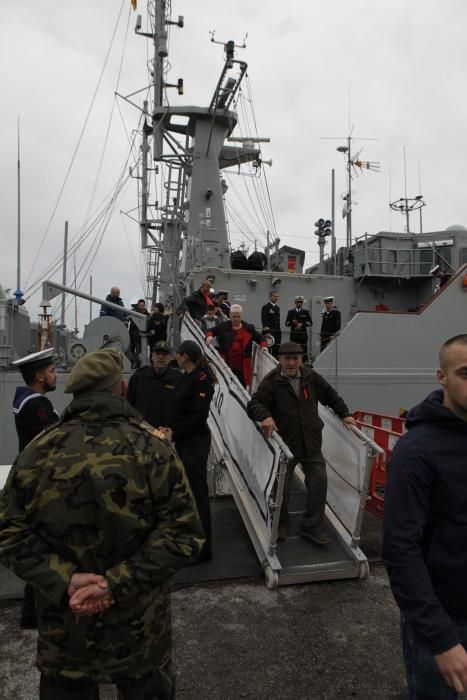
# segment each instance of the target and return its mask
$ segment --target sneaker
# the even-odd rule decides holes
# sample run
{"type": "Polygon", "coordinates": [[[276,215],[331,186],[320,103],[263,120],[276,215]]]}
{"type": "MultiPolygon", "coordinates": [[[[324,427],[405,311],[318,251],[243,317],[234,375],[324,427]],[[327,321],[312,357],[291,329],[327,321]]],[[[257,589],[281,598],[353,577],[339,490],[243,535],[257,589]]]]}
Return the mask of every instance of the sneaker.
{"type": "Polygon", "coordinates": [[[299,533],[302,538],[309,539],[314,543],[318,545],[323,546],[328,544],[330,540],[323,532],[320,528],[308,528],[301,526],[299,533]]]}

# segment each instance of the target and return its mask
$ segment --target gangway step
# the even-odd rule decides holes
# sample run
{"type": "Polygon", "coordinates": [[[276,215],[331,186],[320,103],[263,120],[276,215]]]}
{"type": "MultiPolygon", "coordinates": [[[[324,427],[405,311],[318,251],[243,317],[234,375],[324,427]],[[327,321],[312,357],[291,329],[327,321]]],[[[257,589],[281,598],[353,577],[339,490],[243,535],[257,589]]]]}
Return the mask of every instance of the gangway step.
{"type": "Polygon", "coordinates": [[[322,528],[323,532],[329,539],[329,543],[323,546],[315,544],[311,540],[301,537],[299,533],[301,521],[305,506],[306,490],[297,466],[291,485],[289,501],[289,509],[290,519],[287,539],[279,543],[277,549],[277,557],[282,567],[279,577],[279,585],[285,585],[310,581],[352,578],[360,577],[360,562],[356,560],[348,546],[342,540],[332,523],[326,517],[322,528]]]}

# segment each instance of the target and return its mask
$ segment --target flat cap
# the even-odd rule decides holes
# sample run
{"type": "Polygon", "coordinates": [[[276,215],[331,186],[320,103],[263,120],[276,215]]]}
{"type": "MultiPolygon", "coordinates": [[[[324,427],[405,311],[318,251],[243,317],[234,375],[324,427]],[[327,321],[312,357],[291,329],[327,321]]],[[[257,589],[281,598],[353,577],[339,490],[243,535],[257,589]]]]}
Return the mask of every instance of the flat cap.
{"type": "Polygon", "coordinates": [[[169,344],[165,341],[157,341],[152,348],[152,352],[158,352],[163,353],[172,354],[172,349],[169,344]]]}
{"type": "Polygon", "coordinates": [[[37,370],[54,364],[53,356],[54,348],[49,348],[38,352],[30,354],[13,362],[12,364],[21,371],[26,370],[37,370]]]}
{"type": "Polygon", "coordinates": [[[297,343],[293,342],[285,342],[280,345],[279,351],[279,355],[304,355],[303,350],[301,345],[297,343]]]}
{"type": "Polygon", "coordinates": [[[322,298],[323,302],[327,303],[328,302],[333,302],[334,300],[334,296],[327,296],[322,298]]]}
{"type": "Polygon", "coordinates": [[[87,354],[79,360],[72,370],[69,378],[64,390],[67,393],[79,394],[87,392],[98,392],[106,390],[121,380],[122,376],[123,364],[122,356],[114,348],[105,348],[91,352],[87,354]]]}
{"type": "Polygon", "coordinates": [[[429,274],[433,275],[434,274],[440,270],[440,266],[438,264],[431,269],[429,274]]]}
{"type": "Polygon", "coordinates": [[[297,296],[295,296],[294,300],[295,302],[300,301],[304,302],[305,300],[303,296],[299,295],[297,296]]]}

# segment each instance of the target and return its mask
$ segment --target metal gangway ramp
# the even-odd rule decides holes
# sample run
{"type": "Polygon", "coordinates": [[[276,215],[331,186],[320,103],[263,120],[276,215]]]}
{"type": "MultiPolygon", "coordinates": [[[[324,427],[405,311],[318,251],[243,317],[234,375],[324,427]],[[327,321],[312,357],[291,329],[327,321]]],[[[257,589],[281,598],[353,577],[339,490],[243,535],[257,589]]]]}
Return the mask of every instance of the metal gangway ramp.
{"type": "MultiPolygon", "coordinates": [[[[277,535],[287,463],[292,457],[291,452],[277,433],[270,439],[265,438],[260,426],[247,416],[246,408],[250,395],[239,382],[213,347],[205,345],[203,333],[186,313],[181,326],[181,340],[193,340],[199,344],[214,367],[218,380],[211,406],[209,421],[216,459],[224,468],[232,494],[264,572],[267,586],[272,589],[279,585],[346,578],[365,578],[368,574],[368,561],[359,547],[359,541],[373,456],[381,449],[357,429],[348,430],[328,409],[320,406],[320,416],[324,422],[323,437],[323,454],[327,463],[328,485],[325,530],[331,541],[326,547],[320,547],[298,536],[298,529],[306,491],[302,471],[297,466],[289,502],[291,521],[288,538],[278,544],[277,535]]],[[[253,372],[252,393],[261,379],[278,364],[275,359],[255,346],[253,356],[253,372]]]]}

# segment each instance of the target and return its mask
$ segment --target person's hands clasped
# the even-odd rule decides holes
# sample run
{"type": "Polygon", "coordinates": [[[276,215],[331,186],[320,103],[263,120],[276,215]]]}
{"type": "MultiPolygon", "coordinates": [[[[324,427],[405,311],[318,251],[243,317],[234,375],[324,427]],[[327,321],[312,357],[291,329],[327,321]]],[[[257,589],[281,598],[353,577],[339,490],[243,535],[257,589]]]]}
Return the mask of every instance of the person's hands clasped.
{"type": "Polygon", "coordinates": [[[107,610],[114,602],[107,582],[104,576],[91,573],[74,573],[71,578],[67,591],[69,598],[69,608],[76,614],[80,616],[89,616],[107,610]]]}

